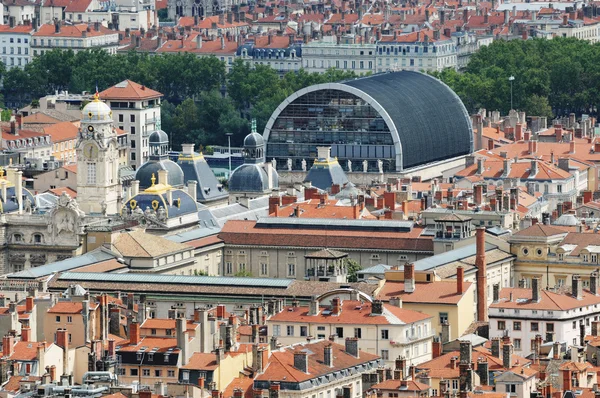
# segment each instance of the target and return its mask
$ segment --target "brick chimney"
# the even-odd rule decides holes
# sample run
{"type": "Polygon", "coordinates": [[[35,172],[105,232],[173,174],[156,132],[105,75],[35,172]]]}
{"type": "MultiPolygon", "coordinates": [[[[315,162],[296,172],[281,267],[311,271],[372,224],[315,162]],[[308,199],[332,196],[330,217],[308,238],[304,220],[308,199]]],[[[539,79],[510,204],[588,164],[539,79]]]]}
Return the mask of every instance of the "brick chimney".
{"type": "Polygon", "coordinates": [[[273,215],[276,217],[278,216],[278,212],[279,208],[281,205],[281,197],[277,195],[278,196],[270,196],[269,199],[269,207],[268,211],[269,215],[273,215]]]}
{"type": "Polygon", "coordinates": [[[415,290],[415,279],[414,264],[410,263],[406,263],[404,266],[404,288],[405,292],[410,293],[414,292],[415,290]]]}
{"type": "Polygon", "coordinates": [[[335,315],[340,315],[342,310],[342,300],[338,297],[336,297],[332,299],[332,314],[335,315]]]}
{"type": "Polygon", "coordinates": [[[485,227],[479,226],[476,230],[476,266],[477,270],[476,274],[477,284],[477,320],[481,322],[485,322],[488,320],[487,311],[487,278],[485,244],[485,227]]]}
{"type": "Polygon", "coordinates": [[[7,335],[3,336],[3,347],[2,345],[3,353],[3,357],[10,357],[14,352],[14,345],[15,341],[13,336],[11,335],[7,335]]]}
{"type": "Polygon", "coordinates": [[[33,312],[35,305],[33,296],[30,296],[26,298],[26,312],[31,313],[33,312]]]}
{"type": "Polygon", "coordinates": [[[21,341],[24,342],[30,342],[31,340],[31,329],[28,327],[22,327],[21,330],[21,341]]]}
{"type": "Polygon", "coordinates": [[[136,322],[132,323],[131,323],[130,327],[129,336],[130,344],[133,345],[137,345],[141,341],[140,330],[140,325],[136,322]]]}
{"type": "Polygon", "coordinates": [[[63,375],[66,375],[70,373],[69,364],[69,334],[67,329],[58,329],[56,332],[56,344],[63,349],[63,375]]]}

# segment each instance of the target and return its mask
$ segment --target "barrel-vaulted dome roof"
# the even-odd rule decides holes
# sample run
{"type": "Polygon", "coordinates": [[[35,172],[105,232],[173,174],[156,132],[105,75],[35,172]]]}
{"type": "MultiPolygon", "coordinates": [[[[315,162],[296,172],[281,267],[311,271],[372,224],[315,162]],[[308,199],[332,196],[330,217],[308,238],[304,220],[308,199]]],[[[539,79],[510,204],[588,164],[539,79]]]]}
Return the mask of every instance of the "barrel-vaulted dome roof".
{"type": "MultiPolygon", "coordinates": [[[[269,135],[276,125],[279,116],[289,105],[301,103],[304,96],[309,95],[313,102],[307,100],[303,102],[314,103],[316,91],[341,91],[367,102],[382,118],[390,132],[395,152],[395,164],[398,171],[425,164],[471,153],[473,148],[473,137],[471,123],[468,113],[461,100],[446,84],[435,78],[419,72],[403,71],[383,73],[338,83],[319,84],[302,89],[288,97],[275,111],[265,129],[264,137],[267,144],[267,156],[269,156],[269,135]]],[[[322,142],[333,146],[337,143],[322,142]]],[[[362,165],[356,164],[354,168],[359,169],[362,165]]]]}

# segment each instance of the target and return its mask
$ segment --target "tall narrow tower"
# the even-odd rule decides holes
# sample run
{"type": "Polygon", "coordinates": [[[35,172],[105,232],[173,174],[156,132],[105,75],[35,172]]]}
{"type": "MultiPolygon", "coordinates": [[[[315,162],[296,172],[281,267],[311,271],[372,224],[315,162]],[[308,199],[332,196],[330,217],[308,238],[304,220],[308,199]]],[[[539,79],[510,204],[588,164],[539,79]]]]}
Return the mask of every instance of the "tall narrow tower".
{"type": "Polygon", "coordinates": [[[77,144],[77,201],[81,209],[86,213],[115,214],[119,211],[119,200],[121,193],[121,187],[118,177],[118,150],[117,135],[113,125],[112,112],[108,105],[100,100],[97,93],[93,100],[83,108],[79,138],[77,144]]]}

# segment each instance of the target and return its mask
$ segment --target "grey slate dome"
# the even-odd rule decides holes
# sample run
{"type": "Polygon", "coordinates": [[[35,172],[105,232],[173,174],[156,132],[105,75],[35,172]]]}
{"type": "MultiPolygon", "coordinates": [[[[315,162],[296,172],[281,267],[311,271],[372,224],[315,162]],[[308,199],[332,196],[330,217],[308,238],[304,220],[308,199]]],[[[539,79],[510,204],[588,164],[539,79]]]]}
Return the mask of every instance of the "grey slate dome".
{"type": "Polygon", "coordinates": [[[260,147],[264,146],[264,141],[263,137],[259,134],[255,132],[253,132],[245,137],[243,144],[244,147],[249,147],[247,148],[256,147],[260,147]]]}
{"type": "Polygon", "coordinates": [[[299,90],[282,102],[272,115],[265,129],[266,159],[274,158],[283,164],[290,158],[298,162],[302,159],[313,159],[317,146],[332,146],[332,157],[337,157],[340,164],[346,166],[348,160],[353,161],[353,171],[363,170],[363,161],[367,161],[368,171],[378,172],[377,160],[383,160],[384,171],[399,171],[426,164],[469,154],[473,148],[473,136],[470,118],[466,109],[458,96],[440,80],[419,72],[402,71],[385,73],[338,83],[331,83],[315,85],[299,90]]]}
{"type": "Polygon", "coordinates": [[[261,166],[257,164],[243,164],[233,171],[229,180],[229,192],[244,192],[263,193],[269,191],[268,175],[261,166]]]}
{"type": "Polygon", "coordinates": [[[154,174],[155,183],[158,183],[158,170],[167,170],[168,174],[167,178],[168,184],[174,187],[179,187],[184,185],[184,175],[181,167],[174,162],[168,159],[164,159],[160,160],[151,160],[142,165],[137,171],[134,178],[139,181],[140,188],[143,189],[149,188],[152,184],[152,177],[154,174]]]}
{"type": "Polygon", "coordinates": [[[168,136],[164,131],[160,130],[155,130],[149,137],[149,143],[167,143],[168,145],[169,140],[168,136]]]}
{"type": "Polygon", "coordinates": [[[573,214],[565,213],[560,216],[554,223],[553,221],[553,225],[566,226],[576,226],[580,224],[580,222],[577,217],[573,214]]]}

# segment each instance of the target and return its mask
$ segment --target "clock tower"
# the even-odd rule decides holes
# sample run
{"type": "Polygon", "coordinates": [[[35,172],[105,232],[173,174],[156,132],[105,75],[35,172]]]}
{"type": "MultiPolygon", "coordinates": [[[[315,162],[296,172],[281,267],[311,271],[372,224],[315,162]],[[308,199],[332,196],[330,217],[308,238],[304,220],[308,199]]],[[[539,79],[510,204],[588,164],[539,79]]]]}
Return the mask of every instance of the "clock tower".
{"type": "Polygon", "coordinates": [[[113,125],[112,112],[108,105],[100,100],[97,93],[93,100],[83,108],[78,141],[76,146],[77,158],[77,201],[81,210],[87,213],[109,214],[115,214],[119,212],[119,202],[121,195],[121,187],[118,176],[118,148],[117,135],[113,125]]]}

